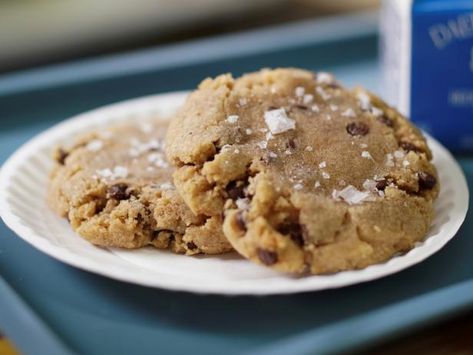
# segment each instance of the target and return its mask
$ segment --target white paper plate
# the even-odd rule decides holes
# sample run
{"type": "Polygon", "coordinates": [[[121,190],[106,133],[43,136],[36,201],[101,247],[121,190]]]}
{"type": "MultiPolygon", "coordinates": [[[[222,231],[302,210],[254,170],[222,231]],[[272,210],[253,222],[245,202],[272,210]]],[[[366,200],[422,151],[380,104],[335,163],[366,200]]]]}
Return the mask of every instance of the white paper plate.
{"type": "Polygon", "coordinates": [[[200,293],[212,293],[233,295],[242,294],[277,294],[319,290],[339,287],[375,279],[394,273],[420,262],[443,247],[457,232],[465,217],[468,206],[468,188],[461,170],[449,152],[432,138],[427,137],[439,172],[441,191],[436,204],[436,217],[425,241],[404,255],[395,257],[384,263],[370,266],[362,270],[341,272],[331,275],[298,278],[280,274],[251,263],[234,254],[219,256],[205,256],[189,257],[149,248],[128,251],[95,247],[82,239],[72,231],[68,223],[51,212],[46,203],[48,174],[52,166],[51,151],[56,144],[71,141],[76,134],[116,121],[134,120],[157,115],[165,116],[173,112],[184,100],[186,93],[171,93],[132,100],[91,111],[66,121],[42,133],[19,149],[4,165],[0,173],[0,213],[5,223],[23,239],[46,254],[73,266],[112,278],[137,284],[174,290],[182,290],[200,293]]]}

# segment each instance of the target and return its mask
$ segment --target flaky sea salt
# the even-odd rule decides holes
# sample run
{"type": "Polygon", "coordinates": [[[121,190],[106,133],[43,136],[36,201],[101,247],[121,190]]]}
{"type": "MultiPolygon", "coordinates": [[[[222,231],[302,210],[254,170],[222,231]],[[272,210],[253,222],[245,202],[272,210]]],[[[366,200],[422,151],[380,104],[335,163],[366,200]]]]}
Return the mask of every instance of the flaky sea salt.
{"type": "Polygon", "coordinates": [[[317,188],[321,186],[320,182],[318,181],[316,181],[314,185],[315,188],[317,188]]]}
{"type": "Polygon", "coordinates": [[[293,187],[295,190],[299,190],[303,189],[303,185],[300,183],[298,183],[293,186],[293,187]]]}
{"type": "Polygon", "coordinates": [[[163,183],[159,185],[160,189],[165,190],[174,190],[175,188],[175,186],[170,182],[166,182],[164,183],[163,183]]]}
{"type": "Polygon", "coordinates": [[[334,104],[330,105],[330,109],[334,112],[338,111],[338,106],[336,105],[332,105],[334,104]]]}
{"type": "Polygon", "coordinates": [[[303,97],[303,96],[305,93],[305,88],[300,86],[299,86],[295,88],[295,95],[298,97],[303,97]]]}
{"type": "Polygon", "coordinates": [[[88,143],[86,147],[89,151],[93,151],[95,152],[101,150],[103,146],[103,142],[101,140],[95,139],[88,143]]]}
{"type": "Polygon", "coordinates": [[[377,192],[377,186],[376,188],[377,182],[375,181],[370,179],[366,179],[362,185],[365,190],[372,192],[377,192]]]}
{"type": "Polygon", "coordinates": [[[163,153],[158,152],[154,152],[150,154],[149,154],[147,158],[148,162],[149,162],[161,168],[167,168],[169,167],[169,163],[166,160],[163,153]]]}
{"type": "Polygon", "coordinates": [[[326,167],[327,166],[326,161],[321,161],[323,162],[319,163],[319,168],[321,168],[321,169],[326,167]]]}
{"type": "Polygon", "coordinates": [[[395,150],[393,154],[396,159],[400,159],[404,158],[405,154],[402,150],[395,150]]]}
{"type": "Polygon", "coordinates": [[[316,76],[316,82],[320,84],[328,84],[333,83],[334,79],[333,75],[329,73],[325,72],[318,72],[316,76]]]}
{"type": "Polygon", "coordinates": [[[370,110],[370,111],[373,115],[378,117],[382,115],[383,113],[384,112],[380,109],[376,107],[372,106],[370,110]]]}
{"type": "Polygon", "coordinates": [[[311,109],[312,111],[318,113],[316,112],[320,112],[320,108],[315,104],[314,103],[311,107],[311,109]]]}
{"type": "Polygon", "coordinates": [[[232,124],[236,123],[238,121],[239,117],[238,115],[230,115],[227,117],[227,121],[232,124]]]}
{"type": "Polygon", "coordinates": [[[285,132],[289,130],[295,129],[295,120],[288,117],[284,108],[279,109],[271,110],[264,113],[265,122],[272,134],[279,134],[285,132]]]}
{"type": "Polygon", "coordinates": [[[358,101],[359,99],[359,104],[361,109],[366,111],[370,109],[371,105],[371,101],[369,96],[364,92],[358,92],[357,95],[358,101]]]}
{"type": "Polygon", "coordinates": [[[271,151],[269,153],[268,151],[268,156],[273,159],[277,158],[278,156],[277,154],[271,151]]]}
{"type": "Polygon", "coordinates": [[[355,113],[353,109],[349,108],[348,108],[340,114],[343,116],[346,117],[355,117],[355,113]]]}
{"type": "Polygon", "coordinates": [[[322,87],[316,87],[316,92],[320,95],[323,100],[325,100],[325,101],[330,99],[331,97],[331,95],[326,92],[322,87]]]}
{"type": "Polygon", "coordinates": [[[126,178],[128,175],[128,170],[126,167],[120,166],[115,166],[114,168],[110,169],[111,168],[100,169],[96,170],[96,174],[100,177],[105,179],[114,180],[122,178],[126,178]]]}
{"type": "Polygon", "coordinates": [[[245,132],[247,135],[251,135],[253,132],[253,130],[249,128],[248,127],[245,131],[245,132]]]}
{"type": "Polygon", "coordinates": [[[326,172],[322,172],[322,177],[325,179],[330,179],[330,174],[326,172]]]}
{"type": "Polygon", "coordinates": [[[373,159],[371,155],[368,151],[362,151],[361,156],[361,157],[369,159],[373,159]]]}
{"type": "Polygon", "coordinates": [[[287,155],[291,155],[293,153],[288,149],[286,149],[284,153],[287,155]]]}
{"type": "Polygon", "coordinates": [[[239,210],[248,210],[250,206],[250,200],[247,198],[238,198],[235,202],[239,210]]]}
{"type": "Polygon", "coordinates": [[[153,127],[151,123],[147,122],[144,122],[139,125],[139,129],[144,133],[149,133],[151,132],[153,127]]]}
{"type": "Polygon", "coordinates": [[[406,167],[410,165],[410,162],[407,160],[403,160],[402,164],[404,168],[405,167],[406,167]]]}
{"type": "Polygon", "coordinates": [[[244,107],[247,103],[247,99],[245,98],[240,98],[239,101],[239,105],[240,107],[244,107]]]}
{"type": "Polygon", "coordinates": [[[259,148],[262,149],[266,149],[267,147],[267,143],[268,145],[267,141],[261,141],[256,143],[259,148]]]}
{"type": "Polygon", "coordinates": [[[224,144],[226,145],[223,145],[220,149],[221,152],[225,152],[230,150],[233,147],[229,144],[224,144]]]}
{"type": "Polygon", "coordinates": [[[371,196],[369,192],[360,191],[352,185],[348,185],[348,186],[344,188],[345,189],[338,191],[333,189],[332,196],[335,199],[341,199],[351,205],[354,204],[358,204],[364,201],[369,200],[371,196]]]}
{"type": "Polygon", "coordinates": [[[312,103],[314,98],[315,97],[311,94],[305,94],[303,97],[303,103],[306,105],[308,105],[312,103]]]}
{"type": "Polygon", "coordinates": [[[129,151],[129,155],[132,157],[137,157],[142,154],[151,150],[159,150],[163,149],[163,145],[159,140],[155,139],[151,139],[150,141],[146,142],[142,142],[136,139],[132,139],[130,142],[131,147],[130,147],[129,151]]]}
{"type": "Polygon", "coordinates": [[[305,150],[311,152],[313,151],[313,147],[311,146],[307,146],[306,145],[305,150]]]}

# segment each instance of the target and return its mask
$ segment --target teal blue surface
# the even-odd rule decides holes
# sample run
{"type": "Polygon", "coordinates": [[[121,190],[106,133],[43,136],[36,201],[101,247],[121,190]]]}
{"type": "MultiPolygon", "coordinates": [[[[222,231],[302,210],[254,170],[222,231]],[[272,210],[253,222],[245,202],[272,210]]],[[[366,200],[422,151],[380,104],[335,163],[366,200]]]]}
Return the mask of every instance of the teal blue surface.
{"type": "MultiPolygon", "coordinates": [[[[383,279],[340,289],[292,295],[260,297],[230,297],[197,295],[146,288],[112,280],[67,266],[37,251],[0,224],[0,275],[10,291],[3,291],[0,282],[0,328],[13,338],[26,354],[40,353],[65,353],[64,347],[81,354],[232,354],[243,353],[288,354],[330,353],[356,349],[469,307],[473,304],[473,240],[470,236],[473,229],[473,221],[469,215],[459,234],[443,249],[421,264],[383,279]],[[52,336],[44,344],[36,339],[41,331],[52,336]],[[25,311],[31,318],[15,318],[25,311]]],[[[198,63],[173,61],[156,67],[150,64],[145,70],[110,71],[105,75],[76,78],[73,65],[65,68],[40,71],[0,78],[0,161],[4,160],[22,143],[40,131],[74,114],[108,103],[152,93],[191,88],[205,76],[229,70],[237,74],[264,66],[297,66],[334,71],[348,85],[359,83],[378,91],[379,75],[376,46],[377,38],[373,31],[362,31],[351,37],[319,41],[275,43],[263,51],[242,49],[241,54],[202,59],[198,63]],[[35,84],[28,88],[28,77],[35,84]]],[[[471,187],[473,183],[473,160],[464,156],[460,161],[471,187]]],[[[226,46],[244,48],[242,38],[226,40],[226,46]]],[[[146,54],[149,62],[159,61],[161,51],[146,54]]],[[[78,64],[82,71],[89,65],[93,73],[97,62],[78,64]]],[[[312,27],[306,25],[304,33],[310,38],[312,27]]],[[[125,63],[135,60],[133,56],[126,59],[125,63]]]]}

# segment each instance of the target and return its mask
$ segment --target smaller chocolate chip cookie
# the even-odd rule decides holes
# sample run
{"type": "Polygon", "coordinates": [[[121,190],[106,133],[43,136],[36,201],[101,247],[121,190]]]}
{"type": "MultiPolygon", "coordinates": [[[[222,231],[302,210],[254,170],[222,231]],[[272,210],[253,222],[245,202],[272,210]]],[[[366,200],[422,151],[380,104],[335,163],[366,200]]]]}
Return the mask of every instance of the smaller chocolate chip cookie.
{"type": "Polygon", "coordinates": [[[348,90],[337,83],[332,75],[295,69],[276,69],[247,74],[238,79],[225,75],[203,81],[171,122],[166,139],[166,154],[176,167],[174,182],[181,196],[193,212],[215,217],[225,213],[224,233],[234,248],[243,256],[255,262],[284,272],[321,274],[360,268],[387,260],[397,253],[407,251],[426,235],[434,213],[433,204],[439,190],[436,170],[431,161],[431,152],[419,130],[401,115],[378,98],[362,89],[348,90]]]}
{"type": "Polygon", "coordinates": [[[80,137],[71,148],[58,148],[55,153],[56,164],[51,176],[48,198],[50,206],[60,215],[67,217],[73,229],[84,238],[95,245],[110,247],[131,248],[151,246],[189,255],[200,253],[215,254],[231,251],[231,246],[223,236],[221,216],[208,217],[193,214],[182,201],[172,182],[173,169],[169,164],[163,152],[163,138],[168,122],[156,121],[145,121],[138,123],[120,123],[80,137]]]}

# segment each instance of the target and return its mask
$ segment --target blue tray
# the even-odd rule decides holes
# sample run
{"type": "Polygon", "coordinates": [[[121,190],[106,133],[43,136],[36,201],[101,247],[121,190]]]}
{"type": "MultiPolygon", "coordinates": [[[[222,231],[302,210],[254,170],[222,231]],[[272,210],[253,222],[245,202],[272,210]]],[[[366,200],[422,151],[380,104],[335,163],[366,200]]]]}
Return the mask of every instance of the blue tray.
{"type": "MultiPolygon", "coordinates": [[[[0,224],[0,327],[25,354],[138,354],[223,353],[288,354],[329,353],[358,349],[473,306],[473,238],[468,237],[473,229],[473,220],[469,215],[460,232],[443,250],[419,265],[380,280],[335,290],[294,295],[263,297],[236,297],[204,296],[146,288],[115,281],[67,266],[37,251],[0,224]]],[[[372,13],[315,22],[311,21],[138,52],[0,76],[0,161],[4,161],[19,145],[43,129],[76,113],[119,100],[160,92],[193,88],[203,77],[229,71],[238,74],[267,66],[299,66],[317,70],[332,70],[348,85],[359,83],[375,91],[379,90],[376,20],[372,13]]],[[[460,161],[471,187],[473,183],[473,159],[462,157],[460,161]]]]}

